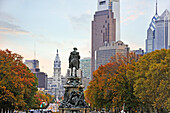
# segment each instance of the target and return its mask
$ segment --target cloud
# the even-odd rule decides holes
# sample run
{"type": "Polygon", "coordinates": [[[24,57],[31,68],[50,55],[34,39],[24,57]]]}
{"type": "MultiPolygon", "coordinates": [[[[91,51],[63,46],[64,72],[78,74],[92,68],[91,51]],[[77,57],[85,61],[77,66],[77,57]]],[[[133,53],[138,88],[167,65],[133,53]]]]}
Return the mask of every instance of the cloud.
{"type": "Polygon", "coordinates": [[[15,18],[6,13],[2,12],[0,12],[0,20],[2,20],[3,22],[3,20],[11,22],[15,22],[17,20],[15,18]]]}
{"type": "Polygon", "coordinates": [[[0,34],[8,34],[17,35],[21,34],[26,35],[30,34],[28,31],[24,30],[19,26],[13,23],[17,22],[16,21],[16,19],[8,14],[4,12],[0,12],[0,34]]]}
{"type": "Polygon", "coordinates": [[[3,34],[14,34],[15,35],[22,34],[26,35],[30,33],[29,32],[22,29],[21,28],[21,27],[14,24],[8,23],[10,22],[0,21],[0,33],[3,34]]]}
{"type": "Polygon", "coordinates": [[[52,47],[60,47],[64,46],[64,43],[61,43],[57,41],[45,40],[38,40],[38,42],[42,44],[43,45],[44,45],[52,47]]]}
{"type": "Polygon", "coordinates": [[[68,16],[69,21],[71,24],[74,30],[85,30],[89,29],[89,26],[91,19],[91,11],[89,10],[88,9],[87,13],[85,13],[79,16],[68,16]],[[89,24],[87,24],[88,22],[89,24]]]}
{"type": "Polygon", "coordinates": [[[144,15],[144,12],[140,12],[129,16],[125,18],[121,18],[121,23],[124,23],[128,21],[133,21],[139,18],[139,16],[144,15]]]}
{"type": "Polygon", "coordinates": [[[83,46],[80,46],[79,50],[82,56],[85,57],[90,57],[91,53],[90,55],[91,47],[90,40],[83,40],[84,44],[81,45],[83,46]]]}

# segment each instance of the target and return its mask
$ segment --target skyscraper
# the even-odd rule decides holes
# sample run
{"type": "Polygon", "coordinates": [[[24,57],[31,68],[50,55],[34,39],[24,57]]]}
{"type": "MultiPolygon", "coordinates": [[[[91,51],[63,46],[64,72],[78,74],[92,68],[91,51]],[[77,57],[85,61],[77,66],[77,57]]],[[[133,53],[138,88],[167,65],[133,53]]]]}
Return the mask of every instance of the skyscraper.
{"type": "Polygon", "coordinates": [[[47,91],[47,79],[48,75],[46,73],[42,72],[40,72],[39,65],[39,61],[37,60],[25,60],[24,64],[28,67],[31,71],[32,72],[35,74],[38,79],[38,86],[37,86],[39,90],[45,91],[46,89],[47,91]]]}
{"type": "Polygon", "coordinates": [[[99,0],[98,3],[98,10],[100,10],[96,12],[94,16],[94,20],[92,22],[92,43],[91,60],[91,76],[92,74],[92,73],[95,69],[95,51],[99,49],[99,47],[104,46],[105,41],[106,42],[109,43],[116,40],[116,19],[114,17],[114,13],[112,11],[112,2],[107,2],[109,1],[107,0],[99,0]],[[107,4],[109,3],[109,5],[107,4]]]}
{"type": "Polygon", "coordinates": [[[116,40],[120,40],[120,0],[98,0],[98,6],[97,4],[98,10],[99,11],[108,10],[109,8],[109,3],[111,6],[112,10],[114,13],[114,17],[116,20],[116,40]]]}
{"type": "Polygon", "coordinates": [[[90,73],[91,75],[91,58],[89,57],[87,57],[80,60],[80,68],[82,71],[83,77],[90,78],[91,78],[90,73]]]}
{"type": "Polygon", "coordinates": [[[155,23],[158,19],[159,17],[157,11],[157,1],[156,4],[156,12],[152,19],[152,20],[147,31],[146,47],[146,53],[148,53],[154,51],[154,47],[155,33],[156,26],[155,23]]]}
{"type": "Polygon", "coordinates": [[[155,35],[154,46],[154,50],[159,50],[163,48],[168,49],[170,49],[170,12],[166,9],[158,19],[158,21],[157,19],[155,26],[156,24],[155,35]]]}

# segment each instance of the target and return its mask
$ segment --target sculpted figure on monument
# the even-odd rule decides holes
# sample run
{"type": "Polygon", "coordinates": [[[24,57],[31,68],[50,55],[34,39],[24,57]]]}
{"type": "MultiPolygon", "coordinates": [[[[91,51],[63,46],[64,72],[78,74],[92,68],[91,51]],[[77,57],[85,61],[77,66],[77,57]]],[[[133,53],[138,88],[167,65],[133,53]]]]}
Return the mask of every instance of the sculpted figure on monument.
{"type": "Polygon", "coordinates": [[[88,107],[85,101],[83,90],[84,89],[80,88],[79,93],[79,98],[77,102],[76,101],[76,106],[81,107],[79,108],[84,108],[84,107],[88,108],[88,107]]]}
{"type": "Polygon", "coordinates": [[[65,89],[64,99],[61,103],[60,109],[61,108],[63,108],[67,105],[69,97],[68,90],[68,88],[65,89]]]}
{"type": "Polygon", "coordinates": [[[72,48],[75,50],[70,53],[69,62],[69,68],[71,68],[71,76],[73,76],[73,67],[75,67],[75,77],[77,77],[77,70],[79,69],[80,61],[79,62],[80,58],[79,52],[77,52],[77,48],[76,47],[72,48]]]}
{"type": "Polygon", "coordinates": [[[64,101],[66,103],[68,100],[69,99],[68,88],[66,88],[65,91],[63,103],[64,101]]]}
{"type": "Polygon", "coordinates": [[[74,107],[75,107],[76,103],[78,100],[79,96],[77,92],[78,91],[75,91],[73,90],[70,95],[70,97],[68,101],[68,103],[69,103],[74,107]]]}

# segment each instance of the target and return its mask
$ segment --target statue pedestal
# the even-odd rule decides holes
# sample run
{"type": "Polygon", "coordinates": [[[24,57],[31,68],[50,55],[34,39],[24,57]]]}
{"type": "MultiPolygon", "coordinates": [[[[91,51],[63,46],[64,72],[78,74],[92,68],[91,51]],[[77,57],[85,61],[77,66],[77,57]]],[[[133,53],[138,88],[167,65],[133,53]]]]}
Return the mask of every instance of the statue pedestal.
{"type": "Polygon", "coordinates": [[[84,86],[82,85],[81,78],[75,77],[68,77],[67,80],[66,85],[64,85],[65,90],[64,99],[59,107],[59,113],[89,113],[90,108],[85,101],[84,97],[84,93],[83,90],[84,86]]]}

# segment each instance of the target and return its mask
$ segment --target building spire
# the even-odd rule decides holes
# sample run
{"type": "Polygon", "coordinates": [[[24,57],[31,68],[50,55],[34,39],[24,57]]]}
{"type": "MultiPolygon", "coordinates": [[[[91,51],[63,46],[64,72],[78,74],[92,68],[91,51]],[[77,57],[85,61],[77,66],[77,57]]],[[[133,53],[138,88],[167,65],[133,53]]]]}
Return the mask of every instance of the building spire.
{"type": "Polygon", "coordinates": [[[157,0],[156,1],[156,15],[158,15],[157,10],[157,0]]]}
{"type": "Polygon", "coordinates": [[[58,53],[58,48],[57,50],[57,55],[58,53]]]}

